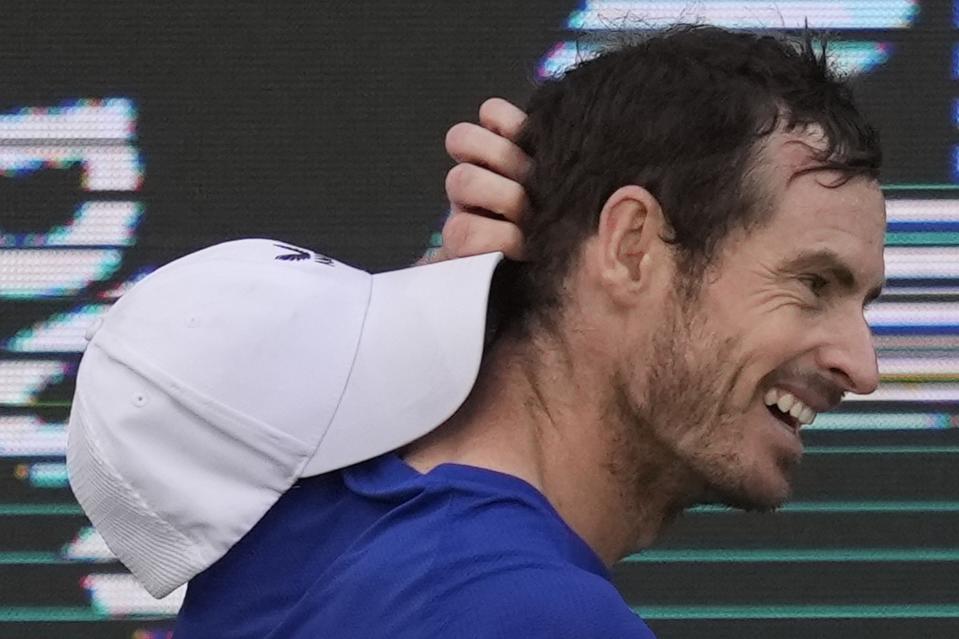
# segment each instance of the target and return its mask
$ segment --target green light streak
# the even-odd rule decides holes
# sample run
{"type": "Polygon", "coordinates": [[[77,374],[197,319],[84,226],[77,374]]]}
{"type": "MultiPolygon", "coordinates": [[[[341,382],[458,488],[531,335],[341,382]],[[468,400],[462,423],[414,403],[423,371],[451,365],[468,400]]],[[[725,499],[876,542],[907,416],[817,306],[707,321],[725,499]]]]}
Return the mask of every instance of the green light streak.
{"type": "Polygon", "coordinates": [[[796,502],[787,504],[779,511],[786,512],[873,512],[877,513],[888,512],[959,512],[959,502],[952,501],[896,502],[875,501],[865,502],[796,502]]]}
{"type": "MultiPolygon", "coordinates": [[[[90,608],[68,607],[0,607],[0,623],[18,622],[23,623],[62,622],[101,622],[117,618],[90,608]]],[[[123,615],[122,619],[129,619],[149,621],[172,619],[172,616],[158,615],[137,615],[123,615]]]]}
{"type": "Polygon", "coordinates": [[[887,184],[881,185],[882,191],[891,191],[914,190],[919,191],[942,190],[959,190],[959,184],[951,183],[930,183],[926,184],[912,183],[904,183],[900,184],[887,184]]]}
{"type": "MultiPolygon", "coordinates": [[[[776,511],[783,513],[874,513],[907,512],[923,513],[934,512],[959,512],[959,501],[912,501],[908,502],[896,501],[838,501],[836,502],[797,502],[787,503],[776,511]]],[[[689,509],[690,513],[735,514],[742,512],[722,505],[705,505],[689,509]]]]}
{"type": "Polygon", "coordinates": [[[924,246],[931,245],[952,246],[959,245],[959,233],[955,232],[888,232],[885,241],[886,246],[924,246]]]}
{"type": "Polygon", "coordinates": [[[55,553],[49,552],[0,552],[0,565],[61,564],[70,563],[55,553]]]}
{"type": "Polygon", "coordinates": [[[33,516],[37,515],[41,516],[52,515],[82,515],[84,514],[79,504],[73,503],[51,503],[49,504],[0,504],[0,516],[33,516]]]}
{"type": "Polygon", "coordinates": [[[13,408],[17,409],[28,408],[70,408],[73,402],[64,400],[62,401],[34,401],[16,402],[0,403],[0,408],[13,408]]]}
{"type": "Polygon", "coordinates": [[[30,485],[37,488],[48,488],[52,489],[65,488],[69,486],[68,471],[65,463],[38,463],[28,466],[30,485]]]}
{"type": "Polygon", "coordinates": [[[959,561],[959,549],[933,549],[911,548],[886,549],[880,548],[847,548],[841,549],[706,549],[648,550],[627,557],[622,561],[632,563],[680,563],[684,562],[707,563],[757,562],[947,562],[959,561]]]}
{"type": "Polygon", "coordinates": [[[806,454],[815,455],[846,454],[943,454],[948,455],[959,454],[959,446],[810,446],[805,448],[806,454]]]}
{"type": "Polygon", "coordinates": [[[722,619],[745,620],[798,619],[874,619],[959,618],[959,605],[944,604],[938,605],[914,604],[891,604],[889,605],[782,605],[760,606],[651,606],[633,607],[634,611],[646,620],[677,620],[722,619]]]}
{"type": "Polygon", "coordinates": [[[803,430],[808,432],[824,430],[919,430],[942,429],[950,427],[951,423],[951,415],[944,413],[835,413],[819,415],[813,424],[803,430]]]}
{"type": "Polygon", "coordinates": [[[0,553],[0,565],[53,565],[76,564],[103,564],[114,563],[116,560],[112,558],[72,558],[63,556],[55,552],[43,551],[6,551],[0,553]]]}

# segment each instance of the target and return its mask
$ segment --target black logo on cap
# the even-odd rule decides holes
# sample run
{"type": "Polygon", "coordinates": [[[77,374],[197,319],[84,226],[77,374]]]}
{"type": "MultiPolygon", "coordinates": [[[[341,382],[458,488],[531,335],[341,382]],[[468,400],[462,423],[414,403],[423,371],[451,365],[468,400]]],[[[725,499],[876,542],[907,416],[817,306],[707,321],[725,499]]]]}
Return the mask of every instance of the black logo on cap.
{"type": "Polygon", "coordinates": [[[275,260],[288,261],[300,261],[312,259],[313,262],[328,266],[333,266],[333,260],[327,256],[305,250],[298,248],[280,244],[273,244],[277,247],[292,252],[275,256],[275,260]]]}

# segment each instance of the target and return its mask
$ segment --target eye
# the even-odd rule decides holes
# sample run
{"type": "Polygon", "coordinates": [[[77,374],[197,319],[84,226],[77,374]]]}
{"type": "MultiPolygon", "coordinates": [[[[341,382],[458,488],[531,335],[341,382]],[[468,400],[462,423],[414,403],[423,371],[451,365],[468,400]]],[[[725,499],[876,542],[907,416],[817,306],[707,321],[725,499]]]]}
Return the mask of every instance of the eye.
{"type": "Polygon", "coordinates": [[[806,274],[799,278],[802,283],[817,297],[820,297],[828,284],[828,280],[821,276],[816,274],[806,274]]]}

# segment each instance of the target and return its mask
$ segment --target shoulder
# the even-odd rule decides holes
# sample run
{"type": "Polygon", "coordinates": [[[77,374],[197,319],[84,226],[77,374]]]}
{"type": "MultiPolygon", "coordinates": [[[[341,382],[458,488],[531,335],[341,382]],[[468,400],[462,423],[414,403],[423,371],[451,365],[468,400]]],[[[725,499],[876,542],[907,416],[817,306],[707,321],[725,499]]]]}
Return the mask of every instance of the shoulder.
{"type": "Polygon", "coordinates": [[[482,580],[458,593],[446,618],[450,636],[471,637],[517,637],[561,639],[604,637],[631,639],[654,639],[653,634],[638,616],[631,610],[611,583],[600,576],[574,568],[559,570],[549,567],[531,566],[522,570],[509,570],[482,580]]]}

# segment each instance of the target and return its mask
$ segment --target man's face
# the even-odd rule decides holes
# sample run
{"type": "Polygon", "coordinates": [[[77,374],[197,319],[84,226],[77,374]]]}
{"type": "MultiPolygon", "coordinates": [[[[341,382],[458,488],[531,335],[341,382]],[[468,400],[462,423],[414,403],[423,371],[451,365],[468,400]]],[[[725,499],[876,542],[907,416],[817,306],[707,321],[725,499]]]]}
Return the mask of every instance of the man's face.
{"type": "Polygon", "coordinates": [[[673,295],[644,362],[648,366],[642,399],[632,402],[638,419],[650,426],[655,437],[709,487],[702,499],[722,501],[736,507],[766,509],[778,506],[790,496],[791,475],[803,452],[798,429],[816,413],[835,407],[844,392],[870,393],[879,384],[876,358],[863,306],[877,294],[884,277],[883,251],[885,223],[884,201],[876,181],[857,177],[837,186],[839,175],[831,171],[796,172],[809,166],[809,150],[801,136],[774,136],[764,154],[769,164],[762,169],[774,211],[766,223],[730,236],[694,299],[682,301],[673,295]]]}

